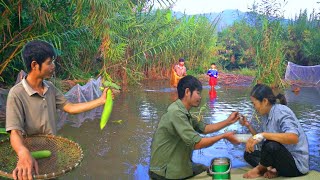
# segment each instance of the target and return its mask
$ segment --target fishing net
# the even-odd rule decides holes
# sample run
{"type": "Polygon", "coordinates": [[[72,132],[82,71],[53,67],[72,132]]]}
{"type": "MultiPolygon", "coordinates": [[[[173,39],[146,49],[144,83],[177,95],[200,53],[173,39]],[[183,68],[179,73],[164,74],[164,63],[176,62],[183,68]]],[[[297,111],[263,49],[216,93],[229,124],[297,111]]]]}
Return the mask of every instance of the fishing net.
{"type": "MultiPolygon", "coordinates": [[[[76,143],[68,139],[62,137],[50,135],[38,135],[34,136],[24,137],[24,143],[28,149],[32,152],[34,151],[47,150],[51,151],[51,156],[47,158],[38,159],[37,161],[39,166],[39,175],[34,175],[34,179],[49,179],[58,177],[70,171],[75,168],[79,165],[83,158],[83,152],[80,146],[76,143]]],[[[0,176],[8,178],[12,178],[12,172],[16,166],[17,162],[17,156],[15,152],[11,147],[9,139],[0,141],[0,176]]]]}
{"type": "Polygon", "coordinates": [[[8,89],[4,89],[0,88],[0,127],[4,126],[1,124],[4,124],[5,118],[5,113],[6,103],[7,95],[9,91],[8,89]]]}
{"type": "Polygon", "coordinates": [[[287,69],[286,67],[285,79],[293,84],[297,84],[305,86],[320,86],[320,65],[312,66],[303,66],[295,64],[291,62],[288,62],[287,69]]]}
{"type": "MultiPolygon", "coordinates": [[[[95,99],[101,96],[102,92],[100,89],[101,83],[101,77],[97,78],[99,79],[93,79],[89,80],[86,84],[82,86],[78,84],[71,88],[65,95],[65,96],[70,102],[75,103],[87,102],[95,99]]],[[[86,120],[93,120],[98,118],[101,116],[102,110],[103,107],[99,107],[92,110],[74,115],[72,115],[62,111],[58,111],[58,129],[62,127],[65,123],[71,124],[71,126],[78,127],[80,127],[82,123],[86,120]]]]}

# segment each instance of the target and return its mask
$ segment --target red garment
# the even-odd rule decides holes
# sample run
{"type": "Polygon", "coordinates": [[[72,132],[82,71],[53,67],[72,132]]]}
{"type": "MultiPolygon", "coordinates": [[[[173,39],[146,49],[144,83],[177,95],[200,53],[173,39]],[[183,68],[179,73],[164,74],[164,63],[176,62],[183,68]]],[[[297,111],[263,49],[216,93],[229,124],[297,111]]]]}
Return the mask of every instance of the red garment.
{"type": "Polygon", "coordinates": [[[212,86],[218,85],[217,84],[217,78],[213,77],[210,77],[209,81],[209,85],[212,86]]]}
{"type": "Polygon", "coordinates": [[[210,101],[214,103],[216,98],[217,98],[217,93],[215,89],[214,88],[210,90],[209,93],[209,97],[210,101]]]}

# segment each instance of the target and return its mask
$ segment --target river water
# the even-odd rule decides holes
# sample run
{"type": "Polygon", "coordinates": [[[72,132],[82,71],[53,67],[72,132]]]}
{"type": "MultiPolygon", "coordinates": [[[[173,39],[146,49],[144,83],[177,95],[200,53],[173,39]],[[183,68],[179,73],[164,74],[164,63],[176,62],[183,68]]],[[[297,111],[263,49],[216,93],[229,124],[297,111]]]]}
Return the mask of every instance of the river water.
{"type": "MultiPolygon", "coordinates": [[[[168,81],[148,81],[138,87],[130,88],[128,92],[124,92],[115,97],[113,111],[109,121],[105,129],[100,130],[99,125],[99,119],[93,120],[88,120],[82,123],[80,127],[75,127],[70,123],[63,125],[57,134],[72,139],[81,145],[84,151],[84,159],[79,167],[59,179],[125,179],[149,179],[147,172],[150,158],[150,147],[153,134],[162,115],[165,113],[167,106],[177,98],[176,90],[168,86],[168,81]]],[[[202,101],[199,108],[194,108],[192,112],[196,115],[199,115],[199,109],[203,106],[201,114],[206,123],[215,123],[227,118],[232,111],[238,111],[247,116],[251,120],[255,127],[259,128],[259,122],[253,111],[249,96],[250,91],[250,87],[216,87],[216,91],[209,93],[209,86],[204,86],[202,93],[202,101]]],[[[301,88],[300,94],[296,95],[290,91],[285,92],[289,107],[293,110],[300,121],[308,136],[310,156],[310,167],[314,170],[320,171],[320,101],[320,88],[301,88]]],[[[209,165],[212,158],[219,157],[230,157],[233,167],[237,167],[248,166],[243,158],[244,144],[235,146],[226,141],[222,140],[207,148],[199,150],[195,150],[193,156],[193,161],[209,165]]],[[[237,133],[247,133],[247,130],[242,127],[238,122],[232,125],[215,133],[205,136],[211,136],[227,131],[237,131],[237,133]]]]}

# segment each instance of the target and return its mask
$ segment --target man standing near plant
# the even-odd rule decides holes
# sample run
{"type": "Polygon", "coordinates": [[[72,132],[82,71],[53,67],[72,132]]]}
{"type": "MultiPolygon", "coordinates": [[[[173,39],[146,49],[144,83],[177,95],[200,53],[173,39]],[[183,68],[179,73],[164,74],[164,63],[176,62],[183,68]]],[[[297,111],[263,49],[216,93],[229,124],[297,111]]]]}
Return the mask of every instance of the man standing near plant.
{"type": "Polygon", "coordinates": [[[179,63],[173,66],[175,67],[172,68],[171,79],[171,86],[176,87],[177,87],[177,85],[180,79],[187,75],[186,72],[186,67],[184,65],[184,60],[185,59],[181,58],[179,59],[179,63]]]}
{"type": "Polygon", "coordinates": [[[162,117],[158,125],[158,127],[153,137],[151,148],[151,156],[149,174],[151,179],[182,179],[194,176],[208,169],[205,165],[193,163],[191,159],[192,155],[194,149],[199,149],[207,147],[222,139],[226,139],[232,143],[239,143],[239,141],[234,137],[233,132],[228,132],[215,136],[202,138],[198,133],[206,134],[215,132],[223,128],[236,122],[239,118],[238,113],[234,112],[225,120],[215,124],[208,125],[192,117],[189,111],[193,107],[198,107],[201,100],[200,94],[203,86],[199,80],[192,76],[189,75],[182,78],[179,82],[177,88],[179,99],[172,103],[168,108],[166,113],[162,117]]]}
{"type": "Polygon", "coordinates": [[[56,54],[52,45],[43,41],[35,40],[26,44],[22,52],[23,59],[27,68],[28,74],[23,78],[21,82],[12,87],[9,92],[7,100],[6,113],[6,131],[10,133],[10,141],[13,148],[17,154],[18,158],[17,166],[13,171],[13,178],[21,180],[32,180],[32,174],[38,174],[38,165],[34,158],[31,156],[30,152],[23,143],[23,135],[46,134],[51,134],[55,135],[57,133],[56,120],[56,110],[60,109],[71,114],[75,114],[91,110],[106,103],[106,93],[107,89],[105,89],[100,98],[87,102],[74,104],[69,102],[64,96],[51,82],[44,80],[44,79],[52,77],[55,68],[54,61],[56,57],[56,54]]]}

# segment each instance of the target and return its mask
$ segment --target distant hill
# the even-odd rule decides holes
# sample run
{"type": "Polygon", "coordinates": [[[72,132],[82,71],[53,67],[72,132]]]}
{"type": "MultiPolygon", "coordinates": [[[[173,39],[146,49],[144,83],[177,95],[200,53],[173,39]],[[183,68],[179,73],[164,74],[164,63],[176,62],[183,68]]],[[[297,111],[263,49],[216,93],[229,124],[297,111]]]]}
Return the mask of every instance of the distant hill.
{"type": "MultiPolygon", "coordinates": [[[[199,15],[205,16],[211,21],[215,20],[221,13],[221,15],[220,20],[218,24],[217,30],[220,31],[225,28],[233,24],[234,22],[239,20],[243,18],[243,17],[247,14],[238,10],[233,10],[229,9],[218,13],[216,12],[200,14],[199,15]]],[[[174,16],[175,16],[178,18],[180,18],[184,16],[185,15],[181,12],[174,12],[174,16]]],[[[191,15],[186,15],[189,16],[191,15]]]]}
{"type": "MultiPolygon", "coordinates": [[[[229,26],[233,25],[234,22],[241,20],[245,18],[246,20],[250,19],[252,20],[256,18],[256,13],[252,12],[242,12],[238,10],[227,9],[219,13],[214,12],[210,13],[199,14],[197,15],[206,16],[210,21],[214,21],[220,14],[220,20],[217,26],[217,31],[220,31],[229,26]]],[[[174,16],[175,16],[178,18],[180,18],[184,16],[184,14],[180,12],[174,12],[174,16]]],[[[287,24],[291,21],[288,19],[281,19],[282,23],[287,24]]],[[[270,17],[268,18],[273,19],[275,19],[276,18],[270,17]]],[[[190,16],[192,15],[187,15],[187,17],[190,16]]]]}
{"type": "Polygon", "coordinates": [[[230,10],[225,10],[220,13],[214,13],[204,14],[208,19],[212,21],[220,14],[221,14],[221,18],[218,24],[217,29],[219,31],[220,31],[225,28],[232,25],[235,21],[241,20],[245,15],[247,13],[242,12],[238,10],[232,10],[228,9],[230,10]]]}

